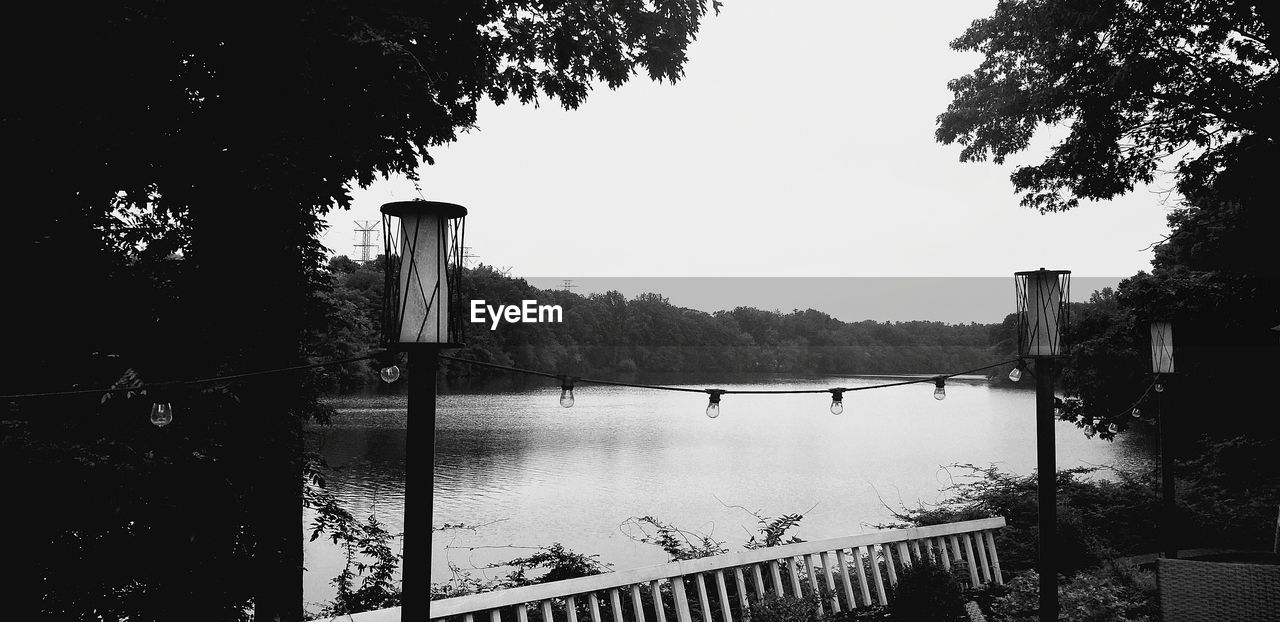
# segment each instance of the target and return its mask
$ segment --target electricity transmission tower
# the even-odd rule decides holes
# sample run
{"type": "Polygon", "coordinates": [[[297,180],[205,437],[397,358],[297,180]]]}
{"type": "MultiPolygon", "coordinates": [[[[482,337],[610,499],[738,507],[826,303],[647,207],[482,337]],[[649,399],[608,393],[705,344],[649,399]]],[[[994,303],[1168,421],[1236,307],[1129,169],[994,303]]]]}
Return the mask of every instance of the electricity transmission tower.
{"type": "Polygon", "coordinates": [[[366,262],[371,260],[376,257],[378,245],[375,233],[378,227],[377,224],[371,221],[355,221],[356,227],[355,231],[356,239],[355,249],[359,249],[360,257],[360,261],[366,262]]]}
{"type": "Polygon", "coordinates": [[[572,279],[565,279],[562,283],[562,287],[567,291],[571,291],[572,288],[576,288],[577,286],[573,284],[572,279]]]}
{"type": "Polygon", "coordinates": [[[470,260],[475,259],[479,257],[479,255],[471,253],[471,246],[463,246],[462,262],[464,268],[469,266],[470,260]]]}

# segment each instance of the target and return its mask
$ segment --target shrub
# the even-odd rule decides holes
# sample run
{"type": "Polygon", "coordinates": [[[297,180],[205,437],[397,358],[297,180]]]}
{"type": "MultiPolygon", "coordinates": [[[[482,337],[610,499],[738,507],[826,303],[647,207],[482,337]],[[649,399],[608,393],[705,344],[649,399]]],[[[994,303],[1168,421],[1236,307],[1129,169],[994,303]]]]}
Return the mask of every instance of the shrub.
{"type": "Polygon", "coordinates": [[[897,584],[891,588],[888,612],[893,619],[921,622],[950,622],[963,612],[964,599],[961,585],[949,571],[934,563],[927,561],[918,561],[900,571],[897,584]]]}
{"type": "MultiPolygon", "coordinates": [[[[1154,550],[1159,507],[1157,480],[1149,474],[1140,477],[1121,472],[1116,473],[1117,481],[1089,479],[1095,468],[1077,468],[1058,471],[1058,565],[1061,572],[1070,574],[1096,566],[1102,559],[1154,550]]],[[[1014,572],[1035,569],[1038,552],[1038,481],[1035,475],[1017,475],[1001,471],[994,467],[978,467],[971,465],[952,465],[957,483],[944,490],[946,496],[941,504],[894,512],[895,522],[880,527],[922,526],[1003,515],[1009,524],[995,535],[1003,570],[1014,572]]]]}
{"type": "Polygon", "coordinates": [[[816,596],[798,597],[772,595],[761,600],[751,603],[747,616],[748,622],[818,622],[821,618],[818,613],[818,601],[816,596]]]}
{"type": "MultiPolygon", "coordinates": [[[[1059,620],[1069,622],[1148,622],[1152,604],[1143,593],[1122,584],[1109,570],[1077,574],[1070,582],[1059,586],[1059,620]]],[[[1038,576],[1033,572],[1018,574],[1009,584],[1007,593],[991,603],[991,622],[1038,622],[1039,597],[1038,576]]]]}

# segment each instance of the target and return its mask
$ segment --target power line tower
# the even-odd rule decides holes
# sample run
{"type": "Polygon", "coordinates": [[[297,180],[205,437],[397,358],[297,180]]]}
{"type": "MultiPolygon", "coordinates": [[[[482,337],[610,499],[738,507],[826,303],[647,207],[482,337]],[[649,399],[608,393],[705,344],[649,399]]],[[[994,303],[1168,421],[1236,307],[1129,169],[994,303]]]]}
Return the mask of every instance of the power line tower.
{"type": "Polygon", "coordinates": [[[562,287],[567,291],[571,291],[571,289],[578,287],[572,283],[572,279],[565,279],[562,283],[562,287]]]}
{"type": "Polygon", "coordinates": [[[373,221],[355,221],[356,229],[355,228],[356,240],[354,247],[360,251],[360,261],[368,262],[377,256],[378,245],[375,234],[378,227],[373,221]]]}
{"type": "Polygon", "coordinates": [[[471,259],[475,259],[479,257],[479,255],[471,253],[471,246],[463,246],[462,262],[464,268],[468,267],[471,259]]]}

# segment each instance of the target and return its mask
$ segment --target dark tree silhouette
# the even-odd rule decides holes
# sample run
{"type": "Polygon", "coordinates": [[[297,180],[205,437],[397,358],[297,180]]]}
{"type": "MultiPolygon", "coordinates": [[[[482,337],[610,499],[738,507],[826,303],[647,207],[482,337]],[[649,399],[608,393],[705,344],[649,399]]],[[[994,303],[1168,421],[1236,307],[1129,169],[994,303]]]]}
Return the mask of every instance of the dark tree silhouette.
{"type": "Polygon", "coordinates": [[[1277,138],[1275,119],[1280,103],[1280,10],[1274,3],[1227,0],[1102,1],[1005,0],[988,18],[979,19],[951,45],[955,50],[980,52],[986,57],[973,72],[948,83],[955,100],[938,119],[937,139],[945,144],[960,143],[962,161],[991,159],[1001,164],[1007,156],[1026,149],[1037,129],[1049,124],[1066,126],[1070,131],[1041,163],[1018,167],[1011,178],[1025,205],[1044,212],[1074,208],[1080,199],[1105,200],[1131,191],[1136,184],[1152,182],[1158,167],[1170,160],[1184,194],[1210,185],[1226,160],[1254,139],[1274,146],[1277,138]]]}
{"type": "MultiPolygon", "coordinates": [[[[2,42],[13,96],[4,98],[2,126],[12,158],[10,204],[22,211],[23,224],[6,247],[25,304],[5,306],[10,352],[21,352],[0,385],[6,394],[109,384],[126,366],[154,381],[291,365],[303,360],[307,340],[324,321],[322,251],[316,240],[322,213],[350,204],[349,183],[369,184],[378,174],[412,174],[433,148],[475,125],[479,100],[535,102],[542,95],[573,109],[599,81],[616,88],[639,70],[658,80],[677,80],[708,2],[467,1],[401,2],[238,3],[106,2],[74,10],[39,2],[17,7],[5,16],[11,30],[2,42]]],[[[108,610],[133,619],[227,617],[251,594],[258,619],[296,620],[302,615],[300,418],[315,409],[308,379],[295,376],[224,386],[185,397],[186,423],[172,427],[168,443],[185,447],[164,464],[171,476],[193,470],[190,455],[214,456],[234,501],[198,522],[226,545],[214,551],[191,548],[204,530],[159,541],[142,528],[110,541],[97,533],[150,521],[132,513],[126,520],[74,521],[54,510],[53,496],[74,498],[93,475],[111,483],[129,461],[155,461],[138,447],[149,430],[126,425],[77,435],[52,422],[93,414],[97,402],[16,402],[8,408],[16,427],[5,427],[6,467],[19,468],[35,455],[70,458],[92,443],[119,445],[120,456],[80,462],[81,470],[43,472],[17,491],[14,501],[31,514],[12,533],[23,533],[13,558],[44,561],[13,590],[59,618],[91,617],[108,610]],[[167,555],[144,575],[89,565],[88,541],[113,543],[96,560],[163,550],[167,555]],[[218,602],[205,613],[190,610],[199,602],[218,602]],[[73,546],[50,547],[68,538],[85,540],[73,546]]],[[[91,511],[121,514],[119,505],[91,511]]]]}

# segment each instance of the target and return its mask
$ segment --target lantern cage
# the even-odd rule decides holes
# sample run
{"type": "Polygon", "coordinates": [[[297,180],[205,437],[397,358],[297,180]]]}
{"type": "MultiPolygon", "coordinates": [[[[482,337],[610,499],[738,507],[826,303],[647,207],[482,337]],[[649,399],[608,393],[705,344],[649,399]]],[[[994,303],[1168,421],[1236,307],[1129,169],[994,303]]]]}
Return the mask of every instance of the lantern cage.
{"type": "Polygon", "coordinates": [[[416,346],[461,347],[463,342],[462,277],[466,208],[450,203],[415,200],[389,203],[381,206],[385,254],[384,276],[383,341],[388,349],[408,349],[416,346]]]}
{"type": "Polygon", "coordinates": [[[1070,271],[1060,270],[1042,270],[1015,272],[1015,280],[1018,315],[1018,355],[1030,357],[1059,357],[1067,355],[1065,343],[1069,318],[1070,271]]]}
{"type": "Polygon", "coordinates": [[[1152,363],[1152,371],[1156,374],[1167,374],[1174,373],[1174,345],[1172,329],[1172,323],[1168,321],[1158,320],[1150,322],[1150,328],[1152,363]]]}

